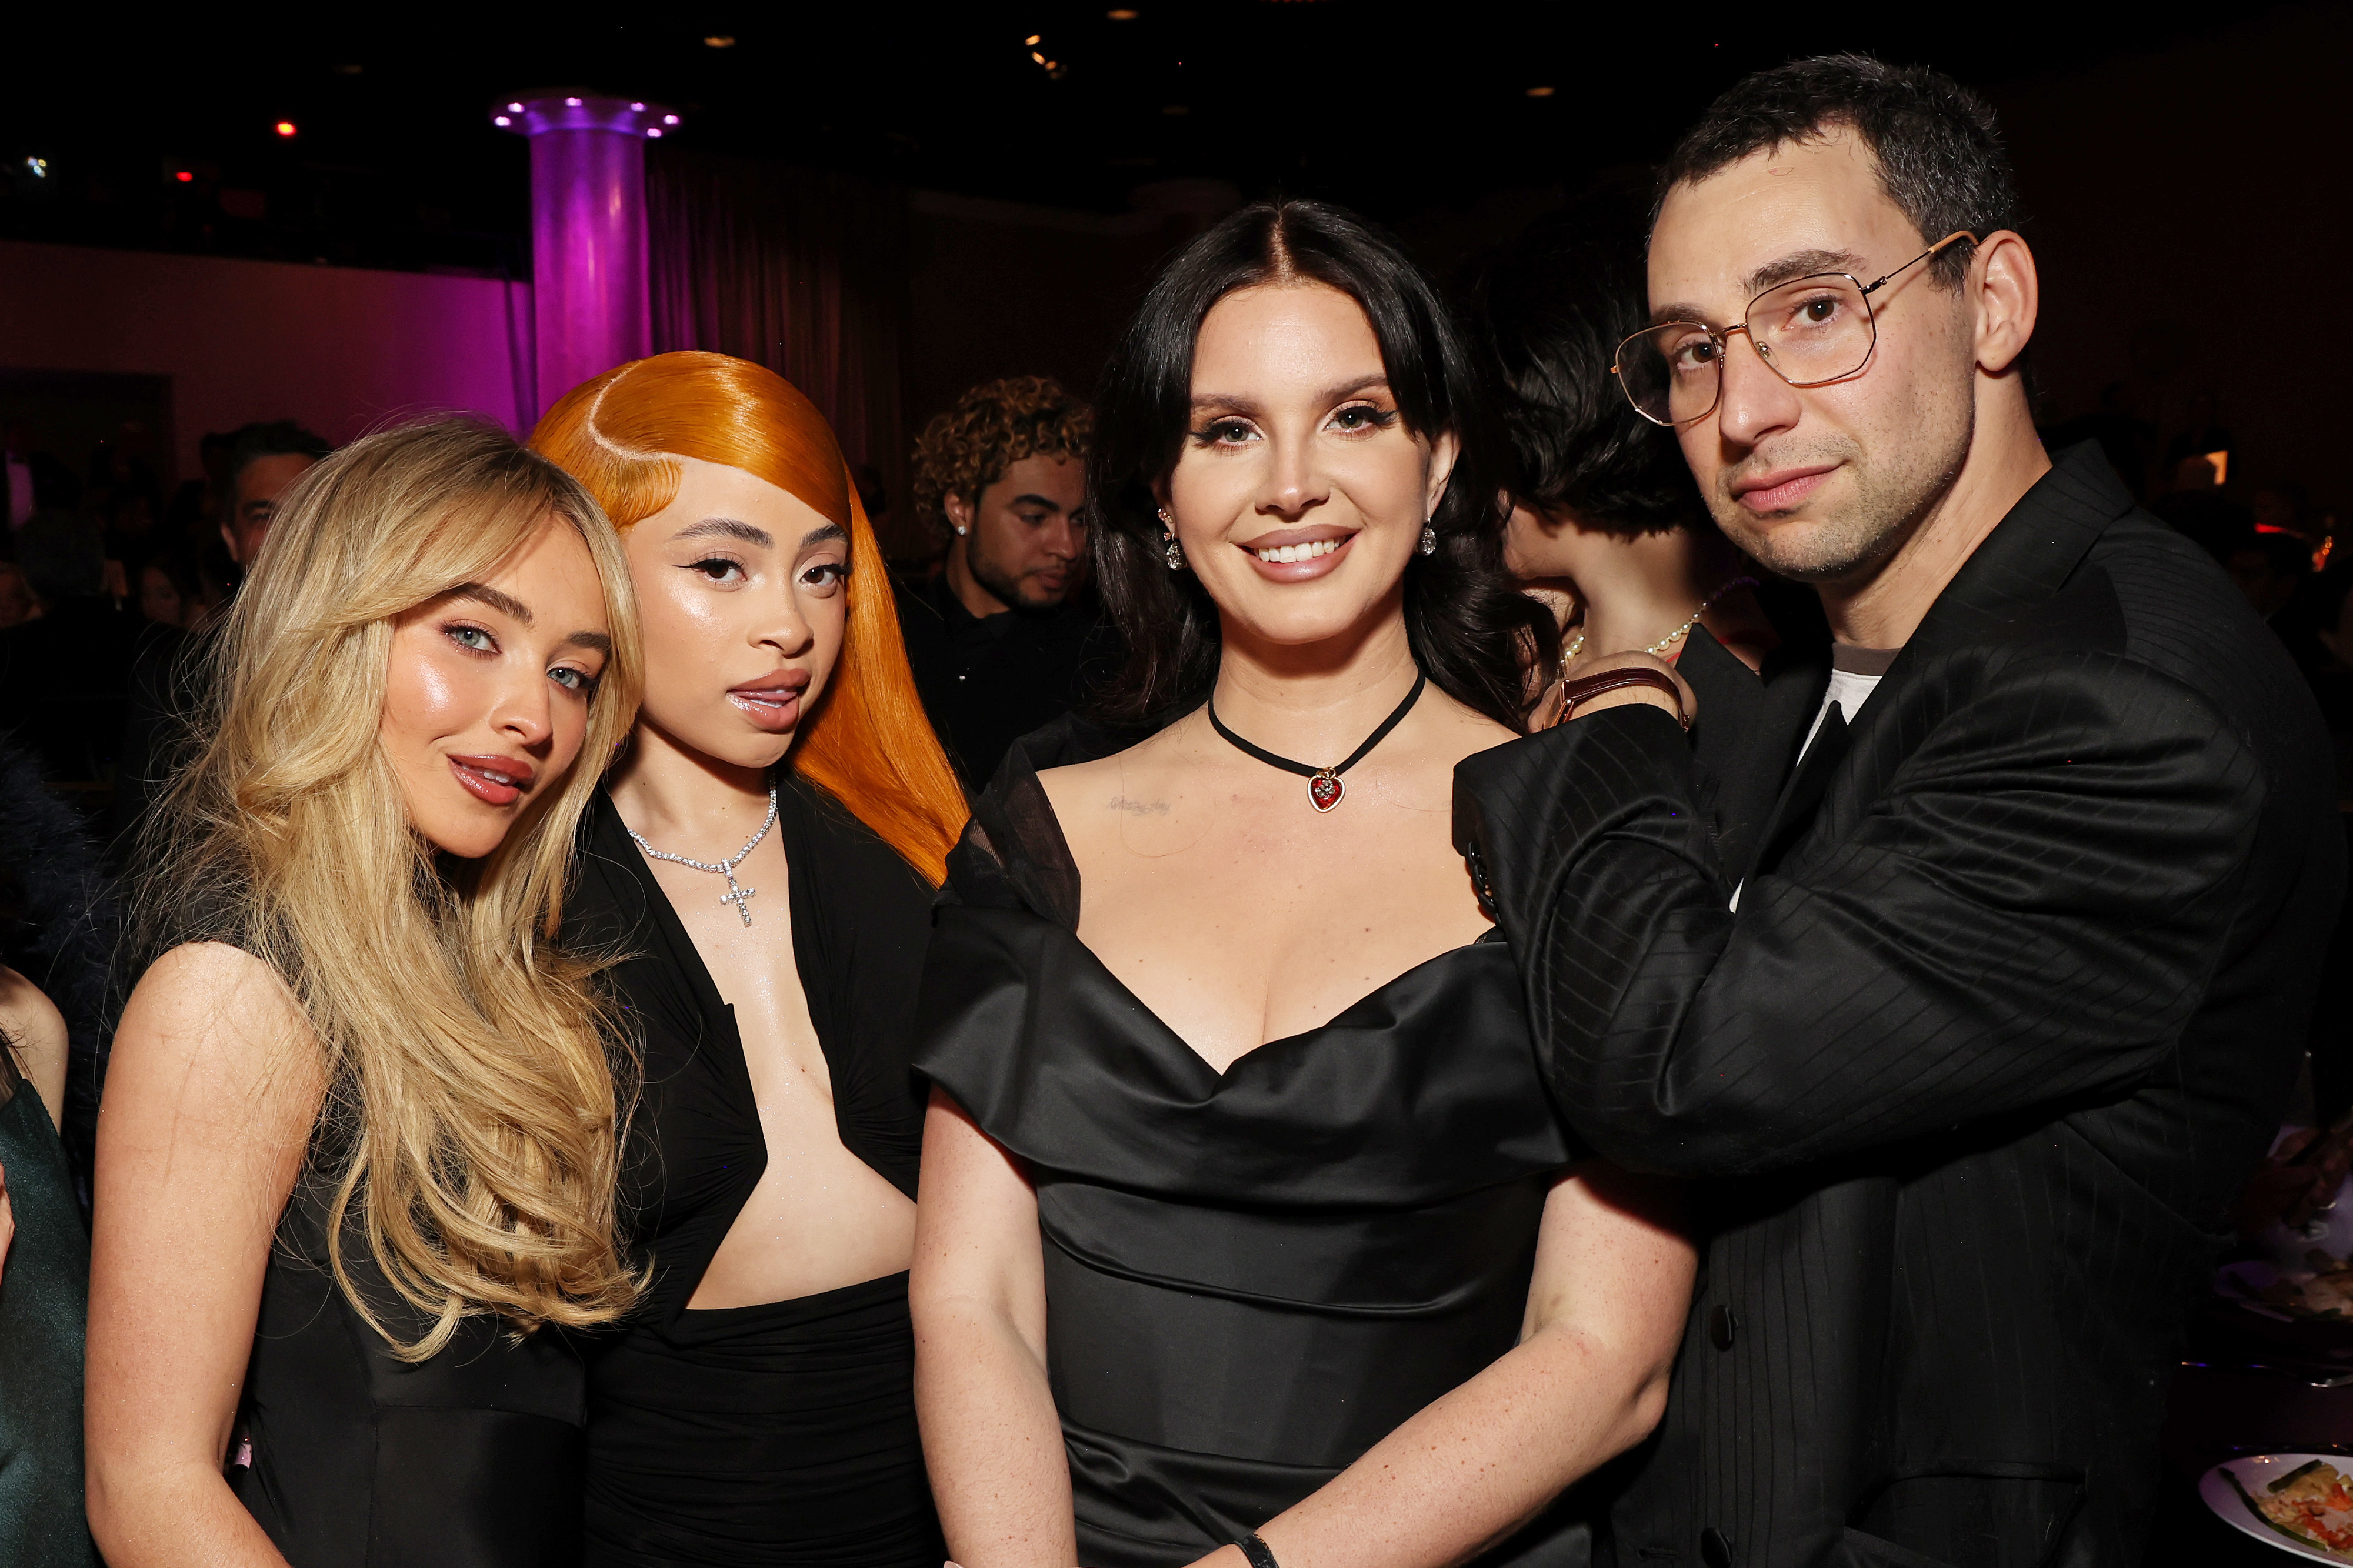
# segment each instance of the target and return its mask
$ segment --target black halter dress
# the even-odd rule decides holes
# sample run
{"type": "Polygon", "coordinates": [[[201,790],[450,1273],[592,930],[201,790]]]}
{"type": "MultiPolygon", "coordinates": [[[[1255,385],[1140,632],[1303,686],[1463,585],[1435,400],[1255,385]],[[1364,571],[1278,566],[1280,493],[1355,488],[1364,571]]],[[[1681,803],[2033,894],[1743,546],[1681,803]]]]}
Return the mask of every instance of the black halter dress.
{"type": "MultiPolygon", "coordinates": [[[[1080,878],[1030,760],[1072,761],[1108,747],[1066,721],[1015,746],[953,859],[927,964],[918,1068],[1023,1163],[1036,1191],[1044,1249],[1049,1370],[1070,1457],[1081,1562],[1092,1568],[1180,1568],[1310,1494],[1404,1421],[1516,1344],[1548,1185],[1574,1154],[1538,1076],[1510,948],[1486,939],[1437,956],[1381,986],[1323,1026],[1260,1047],[1218,1074],[1126,989],[1076,936],[1080,878]]],[[[1587,1561],[1587,1532],[1564,1504],[1481,1562],[1562,1568],[1587,1561]]]]}
{"type": "MultiPolygon", "coordinates": [[[[594,1568],[715,1564],[804,1568],[937,1568],[944,1554],[922,1461],[912,1391],[913,1345],[904,1272],[797,1300],[716,1310],[686,1306],[766,1165],[767,1150],[734,1016],[608,798],[600,794],[586,828],[580,873],[565,914],[567,939],[628,956],[609,977],[642,1042],[644,1082],[623,1177],[624,1218],[638,1253],[655,1270],[648,1296],[629,1322],[590,1352],[586,1560],[594,1568]]],[[[842,1143],[911,1198],[915,1191],[924,1100],[909,1070],[914,1004],[934,889],[897,855],[825,792],[790,774],[780,778],[777,827],[786,850],[796,964],[828,1068],[842,1143]]]]}

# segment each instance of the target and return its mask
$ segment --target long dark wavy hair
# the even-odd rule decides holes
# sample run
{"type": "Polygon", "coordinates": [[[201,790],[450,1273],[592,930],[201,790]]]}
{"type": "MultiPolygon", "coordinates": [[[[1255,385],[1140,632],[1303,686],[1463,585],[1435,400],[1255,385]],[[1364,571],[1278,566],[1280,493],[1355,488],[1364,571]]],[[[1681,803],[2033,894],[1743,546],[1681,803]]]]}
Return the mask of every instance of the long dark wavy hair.
{"type": "Polygon", "coordinates": [[[1388,237],[1349,213],[1319,202],[1290,200],[1247,205],[1197,237],[1168,264],[1152,286],[1106,367],[1088,471],[1093,557],[1103,602],[1128,645],[1127,663],[1096,701],[1101,717],[1124,726],[1164,721],[1203,702],[1213,689],[1221,650],[1219,610],[1192,572],[1167,569],[1154,490],[1172,472],[1191,424],[1191,370],[1198,331],[1208,311],[1226,295],[1256,285],[1314,281],[1345,293],[1360,305],[1378,343],[1393,395],[1408,427],[1428,440],[1452,432],[1461,450],[1432,520],[1437,552],[1411,556],[1404,582],[1404,615],[1412,654],[1431,682],[1455,699],[1517,731],[1531,703],[1528,662],[1547,673],[1558,661],[1558,636],[1550,616],[1518,591],[1502,563],[1503,508],[1473,360],[1460,329],[1430,278],[1388,237]]]}

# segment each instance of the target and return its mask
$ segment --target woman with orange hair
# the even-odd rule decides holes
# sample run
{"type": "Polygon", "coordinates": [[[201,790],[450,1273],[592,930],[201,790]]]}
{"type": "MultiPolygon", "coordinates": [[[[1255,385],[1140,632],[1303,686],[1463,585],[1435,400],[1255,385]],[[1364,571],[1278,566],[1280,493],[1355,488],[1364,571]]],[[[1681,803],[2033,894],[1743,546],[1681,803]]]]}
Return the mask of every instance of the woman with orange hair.
{"type": "Polygon", "coordinates": [[[643,1084],[621,1182],[624,1222],[649,1277],[640,1310],[591,1358],[586,1558],[590,1564],[825,1563],[849,1568],[937,1568],[943,1553],[915,1429],[907,1289],[923,1106],[910,1086],[913,1008],[933,894],[965,816],[964,798],[925,720],[904,657],[883,560],[832,433],[809,401],[767,369],[712,353],[672,353],[625,364],[574,389],[542,420],[532,445],[584,482],[619,528],[640,599],[647,674],[640,719],[589,817],[565,931],[619,959],[610,982],[640,1036],[643,1084]]]}

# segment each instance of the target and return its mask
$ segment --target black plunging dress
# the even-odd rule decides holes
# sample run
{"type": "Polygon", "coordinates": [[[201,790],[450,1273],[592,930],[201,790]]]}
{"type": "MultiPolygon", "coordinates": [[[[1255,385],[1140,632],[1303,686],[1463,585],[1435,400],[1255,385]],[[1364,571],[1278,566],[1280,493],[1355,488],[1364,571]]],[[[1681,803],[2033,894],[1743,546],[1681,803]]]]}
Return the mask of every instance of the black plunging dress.
{"type": "MultiPolygon", "coordinates": [[[[642,1043],[644,1081],[623,1176],[624,1226],[655,1275],[638,1313],[590,1355],[586,1562],[594,1565],[714,1564],[840,1568],[936,1568],[944,1555],[922,1462],[912,1391],[913,1345],[904,1272],[797,1300],[714,1310],[686,1306],[766,1165],[766,1146],[734,1016],[608,798],[600,793],[586,829],[581,869],[565,916],[567,939],[629,956],[610,976],[642,1043]]],[[[780,779],[777,827],[786,850],[796,963],[828,1067],[842,1143],[911,1198],[915,1191],[924,1101],[909,1070],[914,1004],[934,889],[897,855],[823,791],[788,774],[780,779]]]]}
{"type": "MultiPolygon", "coordinates": [[[[1063,723],[1016,745],[952,861],[927,965],[918,1068],[1023,1163],[1035,1187],[1044,1247],[1049,1371],[1069,1451],[1081,1562],[1090,1568],[1178,1568],[1310,1494],[1404,1421],[1517,1343],[1547,1188],[1574,1155],[1538,1076],[1510,948],[1486,939],[1432,958],[1380,987],[1323,1026],[1260,1047],[1219,1074],[1138,1001],[1078,939],[1079,876],[1029,759],[1082,760],[1082,726],[1063,723]]],[[[1556,1568],[1587,1560],[1586,1531],[1562,1505],[1481,1562],[1556,1568]]]]}

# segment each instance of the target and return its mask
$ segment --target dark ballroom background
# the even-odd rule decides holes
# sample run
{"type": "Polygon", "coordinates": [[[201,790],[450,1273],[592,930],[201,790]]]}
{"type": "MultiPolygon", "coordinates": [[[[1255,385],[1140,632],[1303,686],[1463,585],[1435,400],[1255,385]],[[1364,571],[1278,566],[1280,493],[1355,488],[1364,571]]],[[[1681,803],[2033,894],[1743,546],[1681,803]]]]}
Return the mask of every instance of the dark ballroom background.
{"type": "MultiPolygon", "coordinates": [[[[295,417],[339,440],[405,408],[463,405],[524,426],[563,388],[532,386],[528,145],[489,122],[498,99],[571,84],[660,100],[683,122],[646,153],[655,349],[709,347],[764,360],[806,388],[895,499],[913,431],[976,381],[1031,372],[1090,387],[1112,331],[1167,247],[1238,201],[1277,191],[1335,197],[1387,222],[1441,270],[1517,231],[1533,215],[1598,189],[1640,190],[1678,127],[1738,74],[1790,55],[1845,45],[1939,66],[1990,94],[2012,142],[2047,292],[2034,352],[2042,417],[2053,430],[2103,434],[2143,460],[2142,488],[2170,485],[2168,454],[2225,437],[2227,492],[2293,510],[2305,531],[2353,502],[2340,453],[2353,394],[2324,344],[2353,228],[2335,171],[2353,139],[2353,106],[2333,85],[2353,59],[2353,10],[2337,5],[2019,8],[2000,26],[1928,6],[1678,10],[1229,1],[1217,5],[709,7],[641,20],[438,6],[364,19],[305,11],[71,12],[10,25],[11,84],[0,97],[0,413],[79,470],[101,439],[131,449],[164,490],[195,472],[198,438],[259,418],[295,417]]],[[[902,505],[884,522],[894,554],[922,555],[934,542],[902,505]]]]}
{"type": "MultiPolygon", "coordinates": [[[[2341,300],[2353,246],[2345,167],[2353,148],[2353,4],[1664,6],[1417,5],[1376,0],[1155,0],[1116,5],[955,5],[338,8],[41,6],[0,26],[0,447],[38,490],[0,499],[75,515],[105,532],[111,643],[68,670],[33,663],[35,602],[15,555],[0,551],[0,729],[43,703],[78,740],[44,748],[47,785],[107,829],[131,645],[143,613],[142,561],[211,552],[228,432],[288,420],[338,444],[408,413],[470,409],[524,433],[573,381],[543,374],[548,287],[534,245],[533,143],[493,121],[510,103],[607,98],[652,106],[643,153],[645,348],[715,350],[766,363],[807,393],[837,429],[894,564],[917,579],[935,567],[945,531],[909,503],[914,433],[978,382],[1047,374],[1083,395],[1145,282],[1173,247],[1245,201],[1279,193],[1335,199],[1383,222],[1445,278],[1551,211],[1595,198],[1646,201],[1654,163],[1715,94],[1757,68],[1844,47],[1942,68],[1988,95],[2007,130],[2045,292],[2031,359],[2038,417],[2052,446],[2095,438],[2129,487],[2211,548],[2295,649],[2337,735],[2344,797],[2353,804],[2353,568],[2330,554],[2353,503],[2341,300]]],[[[2173,1397],[2167,1497],[2152,1564],[2271,1561],[2198,1509],[2195,1479],[2220,1457],[2267,1447],[2353,1453],[2353,1326],[2320,1351],[2206,1328],[2173,1397]]],[[[2318,1124],[2353,1102],[2353,918],[2340,927],[2311,1045],[2318,1124]]]]}

